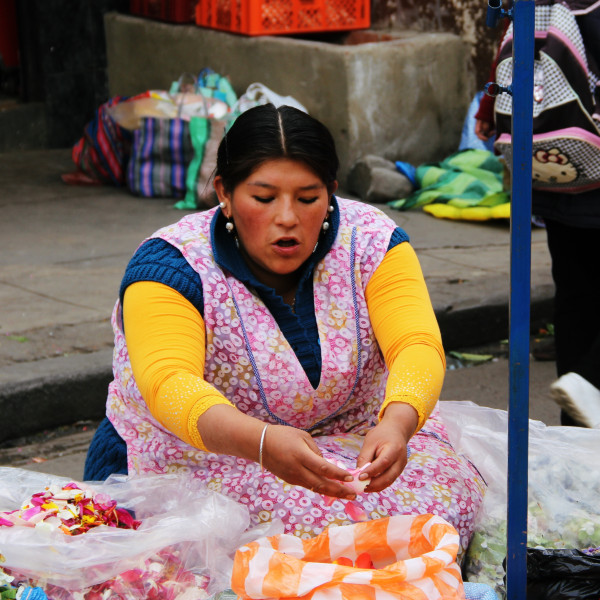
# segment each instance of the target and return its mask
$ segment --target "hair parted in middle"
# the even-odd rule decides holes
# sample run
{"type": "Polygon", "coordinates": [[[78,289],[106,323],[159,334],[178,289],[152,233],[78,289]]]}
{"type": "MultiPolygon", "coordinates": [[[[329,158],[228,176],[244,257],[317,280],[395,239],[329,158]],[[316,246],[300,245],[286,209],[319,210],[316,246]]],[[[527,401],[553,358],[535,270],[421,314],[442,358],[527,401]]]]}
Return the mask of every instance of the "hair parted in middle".
{"type": "Polygon", "coordinates": [[[277,108],[272,104],[267,104],[248,109],[237,118],[219,145],[215,175],[221,177],[225,190],[230,193],[265,161],[283,158],[299,161],[307,165],[320,178],[330,191],[337,177],[339,163],[334,140],[329,130],[321,122],[304,112],[289,106],[281,106],[277,108]]]}

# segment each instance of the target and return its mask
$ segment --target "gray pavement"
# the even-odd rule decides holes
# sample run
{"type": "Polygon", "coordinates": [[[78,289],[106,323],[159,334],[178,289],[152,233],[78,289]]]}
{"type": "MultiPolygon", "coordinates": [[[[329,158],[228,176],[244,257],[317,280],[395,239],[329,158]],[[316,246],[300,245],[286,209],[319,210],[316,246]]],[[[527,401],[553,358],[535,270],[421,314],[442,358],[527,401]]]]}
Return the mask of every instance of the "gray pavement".
{"type": "MultiPolygon", "coordinates": [[[[73,187],[63,184],[59,175],[73,170],[69,149],[0,153],[0,410],[3,426],[0,430],[0,445],[21,437],[15,448],[0,449],[0,464],[10,464],[81,478],[84,452],[96,422],[102,417],[107,385],[111,377],[112,332],[109,321],[124,268],[139,243],[153,231],[182,217],[184,213],[173,208],[173,199],[141,199],[112,186],[73,187]],[[58,450],[49,433],[73,424],[66,431],[58,450]]],[[[379,206],[407,231],[420,259],[447,350],[479,346],[508,337],[508,304],[510,281],[510,232],[506,223],[471,223],[436,219],[420,211],[401,212],[379,206]]],[[[448,371],[442,399],[471,400],[489,406],[508,408],[508,362],[503,355],[497,361],[473,368],[448,371]]],[[[532,233],[532,320],[541,326],[550,320],[553,287],[544,230],[535,228],[532,233]]],[[[531,417],[558,425],[558,409],[547,399],[547,387],[554,377],[554,363],[532,363],[531,417]]]]}

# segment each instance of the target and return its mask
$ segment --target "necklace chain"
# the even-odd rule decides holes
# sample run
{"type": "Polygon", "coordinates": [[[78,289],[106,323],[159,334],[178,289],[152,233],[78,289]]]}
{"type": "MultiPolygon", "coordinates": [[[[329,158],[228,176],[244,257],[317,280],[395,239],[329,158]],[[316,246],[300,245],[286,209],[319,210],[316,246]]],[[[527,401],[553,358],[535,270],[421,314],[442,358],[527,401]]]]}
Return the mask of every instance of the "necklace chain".
{"type": "Polygon", "coordinates": [[[284,302],[285,303],[290,307],[292,312],[295,313],[296,297],[296,289],[293,289],[291,293],[287,291],[287,293],[282,295],[282,298],[284,302]]]}

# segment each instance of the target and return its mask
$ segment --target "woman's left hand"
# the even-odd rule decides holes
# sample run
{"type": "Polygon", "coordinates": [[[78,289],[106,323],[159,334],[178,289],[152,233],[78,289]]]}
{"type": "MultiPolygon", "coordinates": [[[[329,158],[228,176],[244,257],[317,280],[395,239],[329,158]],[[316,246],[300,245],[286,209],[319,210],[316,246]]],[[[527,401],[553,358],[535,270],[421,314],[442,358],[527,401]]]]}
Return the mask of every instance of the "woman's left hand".
{"type": "Polygon", "coordinates": [[[367,433],[362,449],[357,459],[357,467],[361,467],[367,463],[372,462],[359,476],[360,481],[368,478],[372,479],[364,491],[369,492],[377,492],[383,490],[393,483],[402,472],[407,462],[407,445],[418,424],[418,416],[414,408],[407,404],[398,402],[394,402],[387,407],[380,423],[367,433]]]}

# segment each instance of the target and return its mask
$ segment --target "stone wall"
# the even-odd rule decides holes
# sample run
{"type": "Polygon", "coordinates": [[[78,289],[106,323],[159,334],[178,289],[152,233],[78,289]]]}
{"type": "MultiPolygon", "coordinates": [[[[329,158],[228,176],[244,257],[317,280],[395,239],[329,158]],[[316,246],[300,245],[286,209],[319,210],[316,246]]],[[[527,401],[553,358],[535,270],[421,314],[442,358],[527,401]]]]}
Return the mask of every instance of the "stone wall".
{"type": "Polygon", "coordinates": [[[494,30],[485,26],[485,17],[488,3],[484,0],[371,0],[372,28],[383,30],[408,29],[421,32],[448,32],[457,34],[470,45],[471,58],[478,88],[482,88],[483,84],[487,82],[490,66],[496,52],[504,26],[502,21],[494,30]]]}
{"type": "Polygon", "coordinates": [[[291,95],[307,107],[309,113],[324,122],[334,134],[341,162],[340,179],[343,185],[352,165],[361,155],[374,154],[392,160],[403,160],[414,164],[441,159],[457,149],[464,118],[475,88],[469,45],[456,35],[445,33],[398,32],[383,34],[375,32],[354,32],[333,43],[282,36],[248,37],[191,26],[172,25],[109,12],[105,18],[109,87],[110,95],[130,95],[149,89],[166,89],[183,72],[197,72],[205,66],[229,76],[237,93],[241,94],[249,84],[258,81],[283,95],[291,95]]]}

